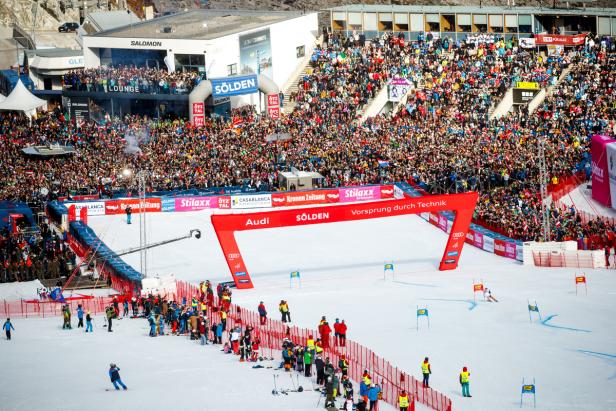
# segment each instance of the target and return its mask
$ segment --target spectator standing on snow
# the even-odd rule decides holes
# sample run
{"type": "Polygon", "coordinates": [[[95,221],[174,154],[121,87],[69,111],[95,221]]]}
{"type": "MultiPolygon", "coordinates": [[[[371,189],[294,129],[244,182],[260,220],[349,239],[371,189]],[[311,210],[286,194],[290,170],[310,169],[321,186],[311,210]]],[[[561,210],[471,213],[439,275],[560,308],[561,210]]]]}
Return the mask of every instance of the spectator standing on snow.
{"type": "Polygon", "coordinates": [[[427,357],[426,356],[421,366],[423,378],[423,388],[429,388],[429,379],[431,372],[431,366],[429,362],[429,358],[427,357]]]}
{"type": "Polygon", "coordinates": [[[110,379],[116,390],[120,390],[119,386],[120,386],[125,390],[127,390],[127,386],[123,383],[119,374],[120,369],[114,364],[112,363],[110,364],[109,375],[110,379]]]}
{"type": "Polygon", "coordinates": [[[63,329],[72,329],[71,324],[71,318],[70,309],[68,305],[65,305],[63,309],[63,329]]]}
{"type": "Polygon", "coordinates": [[[3,329],[5,330],[6,338],[7,340],[11,340],[11,330],[14,330],[14,328],[11,322],[10,323],[10,318],[7,318],[7,319],[3,325],[3,329]]]}
{"type": "Polygon", "coordinates": [[[90,311],[88,309],[86,316],[86,332],[93,332],[92,319],[90,311]]]}
{"type": "Polygon", "coordinates": [[[303,358],[304,364],[304,373],[306,377],[311,377],[311,369],[312,365],[313,353],[310,349],[305,349],[303,358]]]}
{"type": "Polygon", "coordinates": [[[467,367],[463,367],[463,369],[459,376],[459,380],[462,387],[462,395],[465,397],[472,397],[470,394],[469,386],[470,382],[470,371],[469,373],[467,367]]]}
{"type": "Polygon", "coordinates": [[[260,318],[260,324],[263,325],[266,323],[267,319],[267,312],[265,307],[263,301],[261,301],[258,307],[258,311],[260,318]]]}
{"type": "Polygon", "coordinates": [[[123,305],[123,317],[125,317],[129,315],[129,305],[127,300],[124,300],[123,305]]]}
{"type": "Polygon", "coordinates": [[[125,207],[126,218],[127,224],[131,225],[132,209],[130,206],[131,205],[127,205],[126,209],[125,207]]]}
{"type": "Polygon", "coordinates": [[[323,316],[320,324],[318,328],[318,330],[321,336],[322,346],[323,349],[328,349],[329,347],[329,342],[331,330],[331,328],[325,318],[325,316],[323,316]]]}
{"type": "Polygon", "coordinates": [[[78,319],[78,323],[77,328],[83,328],[83,314],[84,316],[83,310],[81,305],[78,305],[77,312],[78,319]]]}
{"type": "Polygon", "coordinates": [[[409,406],[410,402],[407,392],[403,389],[399,396],[398,402],[400,411],[407,411],[409,406]]]}
{"type": "Polygon", "coordinates": [[[108,322],[108,332],[112,332],[112,320],[115,313],[115,312],[112,306],[106,308],[106,314],[108,322]]]}
{"type": "Polygon", "coordinates": [[[379,395],[381,391],[381,387],[377,384],[372,384],[368,391],[367,395],[370,402],[370,405],[369,410],[376,410],[378,406],[379,395]]]}
{"type": "Polygon", "coordinates": [[[338,319],[336,319],[336,323],[334,325],[334,330],[337,335],[338,344],[343,347],[346,345],[346,341],[347,327],[344,320],[343,320],[339,323],[338,324],[338,319]]]}
{"type": "Polygon", "coordinates": [[[280,304],[279,305],[279,311],[281,312],[282,316],[282,323],[291,322],[290,312],[289,309],[288,304],[285,300],[281,300],[280,304]]]}
{"type": "Polygon", "coordinates": [[[317,384],[322,386],[325,382],[325,371],[324,373],[325,364],[320,355],[317,355],[315,360],[314,362],[317,375],[317,384]]]}

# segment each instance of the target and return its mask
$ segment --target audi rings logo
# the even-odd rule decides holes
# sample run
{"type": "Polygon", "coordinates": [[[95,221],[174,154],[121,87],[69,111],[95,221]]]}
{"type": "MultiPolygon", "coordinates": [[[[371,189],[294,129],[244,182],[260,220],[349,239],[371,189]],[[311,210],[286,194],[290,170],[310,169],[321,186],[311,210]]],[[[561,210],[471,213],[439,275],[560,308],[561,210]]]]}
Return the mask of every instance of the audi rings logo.
{"type": "Polygon", "coordinates": [[[452,238],[455,239],[457,239],[463,237],[464,235],[464,233],[462,232],[455,232],[452,234],[452,238]]]}
{"type": "Polygon", "coordinates": [[[228,255],[228,259],[231,261],[235,260],[240,258],[240,254],[238,253],[229,253],[228,255]]]}

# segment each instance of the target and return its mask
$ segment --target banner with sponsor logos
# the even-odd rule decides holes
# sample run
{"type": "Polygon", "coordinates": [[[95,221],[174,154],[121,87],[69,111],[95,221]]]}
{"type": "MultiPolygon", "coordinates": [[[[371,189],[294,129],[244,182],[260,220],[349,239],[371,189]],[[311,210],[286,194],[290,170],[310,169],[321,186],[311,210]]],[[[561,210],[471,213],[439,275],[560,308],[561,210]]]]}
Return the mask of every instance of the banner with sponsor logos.
{"type": "MultiPolygon", "coordinates": [[[[75,212],[78,217],[82,208],[87,208],[87,215],[92,216],[105,215],[105,202],[101,201],[95,201],[91,202],[86,202],[72,203],[75,207],[75,212]]],[[[71,205],[70,203],[66,206],[71,205]]]]}
{"type": "Polygon", "coordinates": [[[483,239],[483,250],[490,252],[490,253],[494,253],[495,248],[494,247],[495,245],[494,240],[492,237],[488,236],[484,236],[483,239]]]}
{"type": "MultiPolygon", "coordinates": [[[[593,135],[591,142],[591,155],[592,177],[592,198],[602,204],[609,207],[612,207],[610,180],[608,166],[608,145],[614,145],[616,141],[610,137],[605,135],[593,135]]],[[[614,164],[609,164],[610,168],[614,168],[614,164]]]]}
{"type": "Polygon", "coordinates": [[[535,37],[535,44],[540,45],[554,45],[571,46],[584,45],[587,34],[567,35],[543,34],[536,34],[535,37]]]}
{"type": "Polygon", "coordinates": [[[214,98],[232,96],[255,93],[258,91],[258,79],[257,75],[246,75],[244,76],[237,76],[225,78],[211,79],[212,87],[212,94],[214,98]]]}
{"type": "Polygon", "coordinates": [[[394,198],[394,186],[392,185],[381,185],[380,188],[380,198],[383,199],[389,199],[394,198]]]}
{"type": "Polygon", "coordinates": [[[175,212],[175,198],[166,197],[162,197],[164,198],[161,198],[161,211],[164,212],[175,212]]]}
{"type": "MultiPolygon", "coordinates": [[[[109,215],[125,213],[125,210],[128,205],[130,205],[133,213],[138,213],[141,211],[140,206],[140,201],[137,197],[136,199],[124,199],[105,201],[105,214],[109,215]]],[[[146,198],[145,205],[145,212],[161,212],[162,208],[161,199],[159,198],[146,198]]]]}
{"type": "Polygon", "coordinates": [[[276,193],[272,194],[272,207],[292,206],[315,205],[319,204],[334,203],[339,201],[339,195],[338,190],[313,190],[315,191],[294,192],[276,193]]]}
{"type": "Polygon", "coordinates": [[[235,195],[231,196],[231,209],[242,209],[263,208],[267,208],[272,207],[272,194],[255,194],[253,195],[235,195]]]}
{"type": "Polygon", "coordinates": [[[206,197],[187,197],[175,198],[175,211],[181,212],[188,211],[195,211],[207,209],[213,209],[218,208],[218,197],[214,196],[210,196],[206,197]]]}
{"type": "MultiPolygon", "coordinates": [[[[236,231],[338,222],[360,220],[447,210],[456,211],[455,218],[439,268],[441,270],[456,269],[464,242],[465,236],[469,229],[472,216],[478,196],[474,191],[466,193],[432,196],[377,202],[354,204],[346,204],[255,213],[215,214],[211,216],[211,220],[232,276],[238,288],[254,288],[235,238],[236,231]]],[[[378,195],[380,196],[380,187],[376,186],[378,195]]],[[[357,198],[359,194],[353,192],[353,197],[357,198]]]]}
{"type": "Polygon", "coordinates": [[[381,199],[381,186],[364,186],[362,187],[355,187],[343,188],[339,189],[340,197],[340,202],[349,202],[366,201],[377,200],[381,199]]]}
{"type": "Polygon", "coordinates": [[[474,232],[473,245],[478,248],[483,249],[484,239],[484,235],[481,233],[476,231],[474,232]]]}

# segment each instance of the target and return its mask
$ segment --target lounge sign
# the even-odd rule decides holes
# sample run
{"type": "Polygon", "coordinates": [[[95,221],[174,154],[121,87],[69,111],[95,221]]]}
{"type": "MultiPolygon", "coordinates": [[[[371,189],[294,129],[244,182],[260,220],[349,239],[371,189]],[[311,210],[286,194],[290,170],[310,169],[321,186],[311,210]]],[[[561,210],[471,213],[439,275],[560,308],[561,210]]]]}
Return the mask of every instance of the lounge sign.
{"type": "Polygon", "coordinates": [[[245,76],[239,76],[216,79],[211,79],[212,84],[213,96],[214,98],[247,94],[258,92],[258,82],[257,75],[247,75],[245,76]]]}

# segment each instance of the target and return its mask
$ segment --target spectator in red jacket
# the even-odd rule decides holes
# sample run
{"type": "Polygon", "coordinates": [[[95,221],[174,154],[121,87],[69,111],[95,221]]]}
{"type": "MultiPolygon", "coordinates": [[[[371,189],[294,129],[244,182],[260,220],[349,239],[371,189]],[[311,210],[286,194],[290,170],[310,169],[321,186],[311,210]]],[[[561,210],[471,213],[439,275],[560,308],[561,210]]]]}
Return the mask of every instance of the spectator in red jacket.
{"type": "Polygon", "coordinates": [[[343,319],[341,323],[337,318],[334,325],[334,330],[337,344],[341,346],[345,346],[346,342],[346,335],[347,327],[343,319]]]}
{"type": "Polygon", "coordinates": [[[266,323],[267,319],[267,312],[265,307],[263,301],[261,301],[258,307],[258,311],[260,318],[260,324],[263,325],[266,323]]]}
{"type": "Polygon", "coordinates": [[[319,326],[319,332],[321,336],[322,344],[322,348],[324,349],[328,349],[329,347],[329,338],[332,330],[331,329],[328,323],[325,319],[325,317],[324,316],[319,326]]]}

